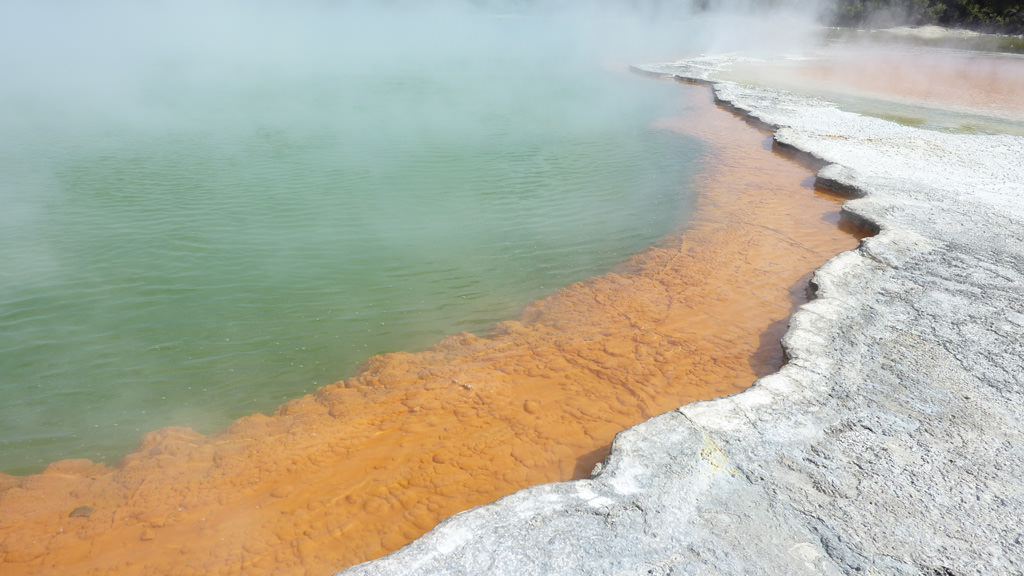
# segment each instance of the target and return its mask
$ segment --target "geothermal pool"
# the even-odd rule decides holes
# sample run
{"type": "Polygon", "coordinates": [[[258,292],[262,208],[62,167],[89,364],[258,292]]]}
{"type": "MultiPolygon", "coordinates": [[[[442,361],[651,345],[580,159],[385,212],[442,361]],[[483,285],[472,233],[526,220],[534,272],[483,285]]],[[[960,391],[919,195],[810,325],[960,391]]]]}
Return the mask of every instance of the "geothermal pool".
{"type": "Polygon", "coordinates": [[[412,16],[229,9],[214,9],[164,13],[170,24],[148,22],[149,12],[124,6],[121,14],[63,11],[9,15],[2,66],[4,81],[0,94],[0,392],[0,473],[36,473],[52,460],[79,456],[114,464],[151,430],[174,424],[212,433],[245,414],[270,411],[283,402],[345,377],[374,353],[422,349],[449,333],[480,332],[561,286],[601,273],[686,223],[699,140],[651,126],[680,107],[676,88],[638,78],[575,51],[562,29],[525,18],[412,16]]]}
{"type": "Polygon", "coordinates": [[[698,171],[699,194],[689,228],[628,259],[617,271],[568,286],[530,305],[516,319],[499,323],[486,339],[462,332],[418,353],[396,353],[374,357],[357,376],[280,406],[271,417],[256,415],[241,419],[219,434],[205,437],[184,428],[167,428],[145,436],[139,448],[114,468],[71,459],[49,465],[43,474],[21,478],[0,475],[0,563],[28,574],[73,569],[82,574],[124,573],[323,574],[397,549],[450,515],[533,484],[586,476],[607,451],[618,431],[687,402],[734,393],[783,364],[779,341],[793,307],[805,300],[810,271],[836,253],[853,247],[864,232],[841,225],[837,197],[811,189],[808,168],[773,151],[766,136],[725,111],[716,110],[706,89],[671,85],[686,102],[679,115],[658,121],[657,128],[697,137],[712,144],[698,171]]]}
{"type": "MultiPolygon", "coordinates": [[[[137,18],[130,27],[81,12],[48,32],[55,39],[101,29],[109,42],[82,43],[77,52],[49,54],[45,37],[10,25],[2,36],[33,48],[2,62],[23,81],[3,92],[3,103],[24,113],[3,117],[5,139],[4,236],[4,452],[12,461],[3,471],[44,471],[24,478],[0,474],[0,565],[25,573],[322,574],[393,551],[450,515],[533,484],[586,476],[604,456],[616,432],[683,403],[733,393],[782,365],[779,340],[793,307],[805,300],[809,272],[864,234],[839,223],[839,198],[814,189],[811,169],[772,149],[770,137],[713,104],[707,89],[630,76],[596,50],[623,38],[579,31],[575,22],[538,23],[504,15],[468,22],[460,17],[346,21],[290,11],[222,12],[222,4],[200,18],[171,11],[172,34],[137,18]],[[116,467],[63,456],[115,461],[140,442],[116,467]],[[332,385],[363,362],[355,377],[332,385]]],[[[634,62],[658,57],[620,53],[634,62]]]]}

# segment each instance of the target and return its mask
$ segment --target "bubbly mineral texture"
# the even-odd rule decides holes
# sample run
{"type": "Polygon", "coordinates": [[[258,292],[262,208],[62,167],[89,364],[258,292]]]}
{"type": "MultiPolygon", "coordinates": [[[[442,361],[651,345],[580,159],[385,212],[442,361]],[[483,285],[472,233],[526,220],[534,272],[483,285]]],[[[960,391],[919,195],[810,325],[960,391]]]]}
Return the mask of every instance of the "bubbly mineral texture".
{"type": "MultiPolygon", "coordinates": [[[[761,378],[751,389],[730,397],[688,405],[620,433],[602,470],[590,479],[535,487],[450,519],[399,552],[345,574],[856,574],[957,575],[1024,574],[1024,257],[1024,138],[995,135],[958,135],[926,131],[845,112],[825,102],[767,89],[716,83],[717,98],[776,128],[776,141],[823,160],[819,181],[863,196],[846,204],[847,213],[881,230],[856,249],[833,258],[813,276],[818,297],[795,312],[783,342],[790,361],[777,373],[761,378]]],[[[648,68],[648,71],[709,80],[722,61],[707,59],[648,68]]]]}

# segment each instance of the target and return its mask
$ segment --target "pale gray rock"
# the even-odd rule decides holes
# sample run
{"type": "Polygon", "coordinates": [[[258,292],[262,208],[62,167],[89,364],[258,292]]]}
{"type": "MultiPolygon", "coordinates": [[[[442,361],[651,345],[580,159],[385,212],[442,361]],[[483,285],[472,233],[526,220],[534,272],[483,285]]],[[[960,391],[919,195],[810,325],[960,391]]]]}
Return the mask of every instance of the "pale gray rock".
{"type": "MultiPolygon", "coordinates": [[[[715,574],[756,575],[842,574],[951,575],[1024,574],[1024,139],[1010,136],[968,136],[925,131],[841,111],[827,102],[759,88],[721,82],[713,86],[719,99],[776,128],[776,141],[821,159],[820,182],[858,195],[843,210],[880,231],[856,250],[838,255],[814,274],[815,299],[798,310],[783,341],[790,362],[745,392],[722,399],[688,405],[619,434],[607,463],[591,479],[535,487],[455,516],[397,553],[343,572],[350,575],[473,574],[715,574]]],[[[711,81],[727,60],[705,59],[646,68],[651,72],[711,81]]]]}

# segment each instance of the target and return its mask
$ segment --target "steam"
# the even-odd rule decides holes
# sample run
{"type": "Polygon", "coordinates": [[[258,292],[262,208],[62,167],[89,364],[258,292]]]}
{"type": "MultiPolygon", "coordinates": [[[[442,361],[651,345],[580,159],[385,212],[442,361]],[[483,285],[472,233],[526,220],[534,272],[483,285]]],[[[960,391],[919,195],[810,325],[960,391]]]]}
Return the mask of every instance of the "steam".
{"type": "Polygon", "coordinates": [[[708,50],[736,50],[799,43],[821,10],[808,2],[772,3],[772,10],[758,9],[760,2],[714,1],[698,13],[691,1],[512,1],[315,1],[286,2],[230,0],[138,3],[125,0],[103,0],[89,4],[15,1],[0,6],[0,68],[8,79],[7,89],[74,90],[77,98],[104,98],[125,89],[142,72],[176,74],[182,62],[198,60],[206,64],[194,74],[234,76],[269,72],[293,76],[322,69],[325,60],[344,71],[454,64],[476,53],[488,55],[545,50],[595,58],[649,58],[665,54],[681,55],[708,50]],[[562,39],[494,36],[496,19],[527,18],[557,30],[562,39]]]}
{"type": "MultiPolygon", "coordinates": [[[[553,0],[354,0],[246,1],[240,0],[135,2],[128,0],[101,0],[89,3],[13,0],[0,4],[0,108],[18,113],[0,114],[0,153],[9,159],[5,171],[30,171],[15,183],[10,177],[0,189],[4,207],[0,228],[30,221],[45,187],[32,183],[52,155],[47,149],[55,133],[70,146],[83,145],[102,150],[105,134],[120,128],[180,132],[226,122],[248,123],[234,104],[236,98],[260,99],[256,88],[270,78],[283,88],[326,74],[342,77],[374,74],[417,79],[458,70],[523,68],[550,65],[582,79],[599,67],[625,70],[627,64],[670,60],[707,51],[788,52],[815,43],[821,34],[815,22],[820,6],[799,0],[772,3],[772,10],[757,8],[764,3],[721,0],[699,3],[688,0],[553,0]],[[187,102],[193,109],[188,115],[178,113],[187,102]]],[[[519,95],[492,91],[490,96],[508,101],[519,95]]],[[[295,94],[296,107],[304,95],[295,94]]]]}
{"type": "MultiPolygon", "coordinates": [[[[14,439],[22,422],[48,430],[55,443],[80,434],[84,443],[91,427],[111,425],[98,411],[83,408],[63,419],[46,405],[47,385],[81,394],[82,407],[97,397],[80,362],[99,362],[132,384],[103,403],[110,420],[123,417],[121,429],[213,421],[215,408],[199,399],[169,422],[145,396],[160,386],[189,400],[188,382],[160,381],[152,367],[168,360],[160,345],[205,354],[212,374],[221,368],[216,359],[236,353],[232,343],[254,335],[230,313],[237,301],[225,296],[224,312],[200,298],[204,319],[168,309],[159,295],[137,305],[149,315],[120,318],[122,298],[100,309],[74,294],[85,285],[95,293],[116,292],[116,282],[160,285],[160,265],[174,265],[175,274],[196,274],[193,256],[161,260],[157,248],[180,241],[203,254],[203,228],[243,226],[243,240],[266,249],[259,265],[294,261],[288,254],[330,252],[331,236],[351,233],[319,214],[298,214],[300,244],[282,248],[260,232],[260,210],[219,212],[190,204],[181,187],[217,189],[218,170],[237,158],[258,187],[261,174],[309,169],[270,159],[257,169],[245,164],[246,152],[305,148],[325,159],[321,166],[357,177],[364,172],[390,173],[388,152],[399,146],[418,151],[449,137],[497,138],[494,132],[464,130],[465,124],[506,126],[520,108],[530,109],[527,125],[514,128],[547,134],[554,118],[594,130],[595,139],[606,137],[613,122],[634,122],[644,102],[606,91],[608,72],[626,74],[628,64],[669,60],[710,50],[786,50],[810,39],[812,16],[793,9],[743,14],[744,6],[723,6],[697,15],[690,2],[625,1],[469,1],[183,0],[74,2],[12,0],[0,3],[0,300],[4,317],[22,320],[0,338],[0,392],[11,398],[30,395],[22,386],[35,386],[33,409],[0,419],[0,437],[14,439]],[[129,233],[105,226],[127,216],[153,189],[164,203],[151,210],[168,223],[178,216],[190,237],[169,239],[140,225],[129,233]],[[113,262],[126,255],[150,263],[110,279],[113,262]],[[175,335],[160,341],[148,327],[171,324],[175,335]],[[130,362],[143,355],[150,359],[149,369],[130,362]],[[210,325],[206,335],[190,324],[201,320],[210,325]],[[415,92],[417,102],[388,96],[415,92]],[[125,345],[100,346],[109,335],[125,345]],[[331,145],[317,148],[316,137],[331,139],[331,145]],[[96,230],[87,243],[75,233],[96,230]],[[111,173],[128,185],[104,182],[111,173]],[[577,91],[573,98],[552,98],[568,90],[577,91]],[[139,417],[139,405],[153,411],[139,417]],[[49,297],[41,308],[29,305],[49,297]]],[[[395,210],[382,194],[373,210],[403,217],[366,233],[394,244],[414,244],[415,209],[395,210]]],[[[274,281],[288,282],[293,267],[273,268],[274,281]]],[[[372,225],[371,218],[356,214],[361,230],[372,225]]]]}
{"type": "MultiPolygon", "coordinates": [[[[18,247],[10,231],[20,227],[19,238],[39,238],[30,230],[52,191],[53,140],[101,153],[115,131],[175,134],[207,130],[217,125],[248,125],[254,119],[237,105],[239,99],[300,108],[308,103],[299,87],[327,74],[339,78],[374,75],[419,81],[432,75],[462,73],[470,80],[476,71],[521,70],[541,66],[556,67],[585,86],[587,76],[599,69],[625,70],[628,64],[670,60],[708,51],[791,52],[818,41],[820,5],[804,0],[766,2],[735,0],[332,0],[199,0],[136,2],[129,0],[100,0],[90,3],[12,0],[0,4],[0,111],[0,150],[6,179],[0,183],[0,229],[4,229],[4,282],[15,282],[20,270],[55,270],[59,259],[40,241],[18,247]],[[262,93],[269,80],[283,91],[296,90],[289,98],[272,98],[262,93]]],[[[460,102],[436,102],[445,108],[511,105],[518,98],[543,98],[543,90],[518,89],[477,87],[460,102]]],[[[427,114],[415,119],[424,126],[408,126],[409,117],[396,110],[396,124],[378,128],[408,135],[410,129],[436,129],[427,114]]],[[[613,116],[616,107],[608,105],[600,111],[613,116]]]]}

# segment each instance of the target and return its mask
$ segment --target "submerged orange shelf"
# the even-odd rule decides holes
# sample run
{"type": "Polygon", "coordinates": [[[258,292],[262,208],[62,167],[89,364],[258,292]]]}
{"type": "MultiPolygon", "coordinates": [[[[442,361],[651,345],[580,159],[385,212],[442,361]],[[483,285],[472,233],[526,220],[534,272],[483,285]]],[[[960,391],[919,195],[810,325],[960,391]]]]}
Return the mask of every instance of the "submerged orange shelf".
{"type": "Polygon", "coordinates": [[[42,474],[21,478],[0,475],[0,572],[7,574],[223,574],[326,575],[399,548],[450,515],[534,484],[587,476],[620,430],[685,403],[738,392],[783,363],[779,341],[794,307],[804,301],[808,275],[834,254],[855,247],[865,232],[839,225],[839,198],[812,189],[812,171],[771,149],[769,136],[714,105],[708,89],[680,85],[681,116],[662,120],[659,127],[701,137],[710,146],[696,185],[700,195],[689,228],[624,262],[618,271],[567,287],[529,306],[519,319],[498,324],[486,337],[460,333],[419,354],[395,353],[369,359],[358,375],[281,406],[274,415],[244,417],[219,434],[206,437],[186,429],[168,428],[144,436],[140,447],[114,468],[77,460],[55,462],[42,474]]]}

